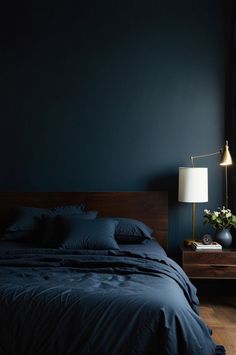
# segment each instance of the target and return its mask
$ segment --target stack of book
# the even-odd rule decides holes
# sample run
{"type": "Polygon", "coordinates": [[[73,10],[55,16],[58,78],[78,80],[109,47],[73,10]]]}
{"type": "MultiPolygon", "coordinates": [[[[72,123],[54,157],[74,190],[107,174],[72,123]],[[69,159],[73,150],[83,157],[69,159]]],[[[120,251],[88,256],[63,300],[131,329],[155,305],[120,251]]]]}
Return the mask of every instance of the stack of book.
{"type": "Polygon", "coordinates": [[[198,242],[194,241],[193,243],[192,241],[192,248],[195,250],[222,250],[222,246],[218,243],[217,242],[213,242],[209,244],[203,244],[202,242],[198,242]]]}

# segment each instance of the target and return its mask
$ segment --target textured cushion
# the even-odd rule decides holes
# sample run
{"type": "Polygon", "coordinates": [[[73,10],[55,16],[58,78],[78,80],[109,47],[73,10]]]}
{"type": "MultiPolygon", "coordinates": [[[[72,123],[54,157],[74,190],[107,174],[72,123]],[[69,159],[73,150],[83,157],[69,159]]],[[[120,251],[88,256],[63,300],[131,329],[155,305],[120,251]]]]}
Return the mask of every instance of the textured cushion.
{"type": "Polygon", "coordinates": [[[153,230],[148,226],[142,222],[138,220],[126,218],[116,217],[113,218],[119,222],[116,228],[115,233],[115,237],[118,243],[140,243],[146,239],[152,239],[152,236],[153,230]]]}
{"type": "Polygon", "coordinates": [[[67,225],[67,232],[65,236],[64,242],[62,243],[61,248],[78,249],[91,249],[95,250],[100,249],[119,249],[119,248],[114,236],[115,229],[118,223],[117,221],[110,219],[81,220],[73,217],[66,217],[65,221],[67,225]]]}

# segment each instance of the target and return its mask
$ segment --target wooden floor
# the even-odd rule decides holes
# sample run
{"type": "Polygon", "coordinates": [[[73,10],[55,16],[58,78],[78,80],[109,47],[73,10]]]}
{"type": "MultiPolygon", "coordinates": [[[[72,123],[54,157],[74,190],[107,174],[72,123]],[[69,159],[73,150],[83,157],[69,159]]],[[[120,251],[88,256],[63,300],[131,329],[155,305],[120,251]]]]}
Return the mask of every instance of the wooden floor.
{"type": "Polygon", "coordinates": [[[200,313],[205,322],[213,331],[213,338],[217,344],[224,345],[227,355],[236,355],[236,298],[218,298],[215,296],[207,297],[203,296],[205,297],[200,297],[200,313]]]}

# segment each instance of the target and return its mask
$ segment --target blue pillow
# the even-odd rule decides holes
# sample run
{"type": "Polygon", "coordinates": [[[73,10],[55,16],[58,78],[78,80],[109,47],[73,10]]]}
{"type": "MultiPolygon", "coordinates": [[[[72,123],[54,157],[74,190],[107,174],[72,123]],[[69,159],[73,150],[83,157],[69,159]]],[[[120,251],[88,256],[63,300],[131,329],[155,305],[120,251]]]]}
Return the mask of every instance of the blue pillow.
{"type": "Polygon", "coordinates": [[[115,237],[117,242],[120,243],[140,243],[147,239],[152,239],[152,236],[153,230],[148,226],[139,220],[126,218],[119,217],[115,217],[113,218],[119,222],[116,228],[115,233],[115,237]]]}
{"type": "MultiPolygon", "coordinates": [[[[51,208],[49,209],[51,214],[55,216],[58,215],[67,215],[76,214],[80,214],[85,212],[85,205],[83,204],[79,204],[81,205],[76,205],[60,206],[53,208],[51,208]]],[[[95,216],[94,218],[96,218],[95,216]]]]}
{"type": "Polygon", "coordinates": [[[30,231],[34,230],[38,228],[38,220],[42,215],[55,216],[59,214],[67,215],[72,214],[82,214],[84,211],[84,205],[80,204],[82,205],[69,206],[50,208],[49,209],[30,207],[17,207],[15,215],[15,219],[14,223],[10,225],[7,229],[8,232],[25,231],[30,231]]]}
{"type": "Polygon", "coordinates": [[[70,217],[65,217],[68,229],[63,242],[61,245],[61,248],[72,249],[85,249],[96,250],[101,249],[105,250],[110,249],[120,249],[114,237],[115,229],[118,223],[117,221],[110,219],[81,220],[72,216],[70,217]]]}
{"type": "Polygon", "coordinates": [[[47,210],[42,208],[24,207],[17,207],[15,212],[14,221],[7,229],[7,232],[16,232],[29,231],[36,230],[38,227],[39,222],[38,218],[40,218],[42,214],[48,213],[47,212],[47,210]]]}
{"type": "Polygon", "coordinates": [[[97,212],[93,211],[84,212],[84,204],[79,205],[65,206],[46,209],[42,208],[29,207],[25,207],[21,206],[16,208],[14,216],[14,221],[6,230],[3,236],[3,240],[13,240],[22,241],[26,240],[29,241],[30,239],[34,240],[39,238],[42,239],[42,233],[44,233],[44,226],[42,222],[42,216],[54,217],[58,215],[85,215],[84,218],[96,218],[97,212]]]}
{"type": "Polygon", "coordinates": [[[14,241],[25,242],[35,240],[39,239],[38,238],[38,233],[35,232],[37,231],[23,231],[7,232],[6,230],[2,236],[2,240],[9,241],[14,241]]]}
{"type": "Polygon", "coordinates": [[[62,215],[58,215],[54,217],[45,215],[43,217],[42,215],[43,234],[43,247],[58,248],[61,244],[67,234],[68,234],[70,226],[69,225],[68,218],[78,219],[83,220],[91,220],[95,219],[97,215],[97,211],[88,211],[81,214],[62,215]]]}

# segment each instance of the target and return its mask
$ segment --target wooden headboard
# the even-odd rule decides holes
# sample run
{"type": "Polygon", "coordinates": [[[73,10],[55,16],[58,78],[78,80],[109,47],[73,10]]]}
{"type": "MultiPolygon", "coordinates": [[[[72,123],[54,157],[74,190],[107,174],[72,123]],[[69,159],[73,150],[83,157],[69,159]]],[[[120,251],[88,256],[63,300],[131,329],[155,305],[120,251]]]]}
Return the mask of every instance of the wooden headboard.
{"type": "Polygon", "coordinates": [[[46,208],[65,205],[74,205],[83,202],[86,206],[86,210],[98,210],[98,216],[114,216],[127,217],[141,220],[153,229],[155,237],[166,250],[168,245],[168,199],[167,192],[159,191],[153,192],[0,192],[0,221],[1,229],[7,226],[10,220],[11,212],[11,208],[17,206],[24,206],[41,207],[46,208]]]}

